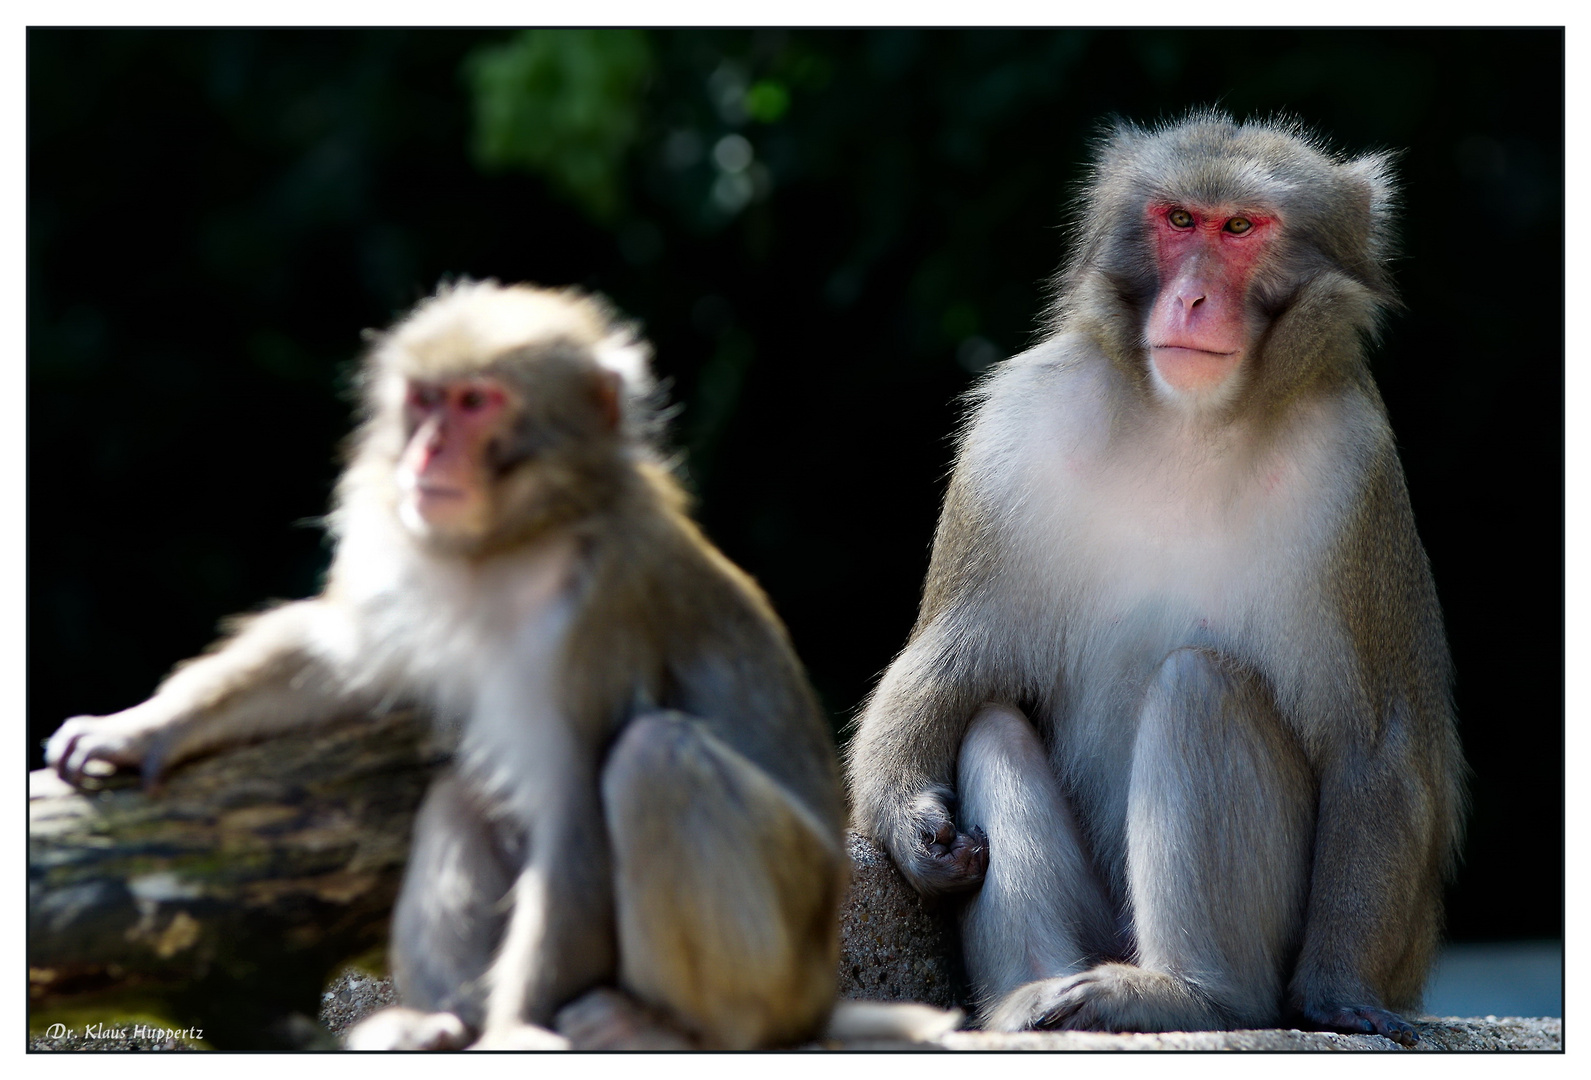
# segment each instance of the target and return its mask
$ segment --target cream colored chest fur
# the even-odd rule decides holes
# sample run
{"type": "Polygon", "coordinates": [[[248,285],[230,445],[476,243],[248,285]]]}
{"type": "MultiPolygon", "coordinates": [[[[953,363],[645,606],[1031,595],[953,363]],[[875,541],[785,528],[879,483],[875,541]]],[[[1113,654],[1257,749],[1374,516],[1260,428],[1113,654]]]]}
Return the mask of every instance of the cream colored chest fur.
{"type": "Polygon", "coordinates": [[[1311,640],[1343,633],[1323,599],[1328,560],[1354,472],[1340,468],[1342,417],[1331,402],[1300,409],[1284,431],[1265,437],[1246,429],[1219,428],[1171,413],[1124,428],[1110,405],[1123,390],[1102,365],[1051,366],[1041,378],[1015,371],[1003,405],[984,414],[1011,417],[1000,429],[977,423],[969,434],[966,456],[1000,504],[1012,507],[1002,525],[1008,586],[1037,590],[1043,601],[1022,606],[1044,611],[1060,646],[1054,706],[1060,713],[1084,713],[1083,722],[1122,721],[1151,674],[1170,650],[1189,645],[1215,648],[1259,668],[1286,702],[1308,693],[1308,673],[1299,666],[1311,640]]]}

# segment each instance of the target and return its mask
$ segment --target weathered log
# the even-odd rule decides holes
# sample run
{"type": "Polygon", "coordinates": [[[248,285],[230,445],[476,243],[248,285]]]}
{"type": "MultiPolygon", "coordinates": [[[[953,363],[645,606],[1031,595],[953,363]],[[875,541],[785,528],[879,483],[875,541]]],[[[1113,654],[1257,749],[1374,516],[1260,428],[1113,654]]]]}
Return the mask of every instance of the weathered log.
{"type": "Polygon", "coordinates": [[[45,770],[31,775],[28,938],[31,1027],[142,1014],[203,1031],[204,1042],[219,1048],[262,1048],[312,1044],[324,1035],[313,1021],[323,987],[337,968],[353,957],[379,957],[408,849],[411,820],[433,771],[447,756],[421,718],[396,712],[380,718],[357,718],[225,752],[181,766],[153,796],[141,791],[135,779],[113,778],[93,790],[76,791],[45,770]]]}

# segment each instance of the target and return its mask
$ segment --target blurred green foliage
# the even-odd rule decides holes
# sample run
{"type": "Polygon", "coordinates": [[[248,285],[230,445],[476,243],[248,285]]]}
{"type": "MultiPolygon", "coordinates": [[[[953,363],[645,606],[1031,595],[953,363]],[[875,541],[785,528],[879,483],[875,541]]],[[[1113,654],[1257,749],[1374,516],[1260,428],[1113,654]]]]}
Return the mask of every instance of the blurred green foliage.
{"type": "Polygon", "coordinates": [[[762,583],[786,621],[839,732],[912,625],[962,395],[980,370],[1032,342],[1065,241],[1059,225],[1099,124],[1113,113],[1148,122],[1214,102],[1240,116],[1294,113],[1347,149],[1398,149],[1405,253],[1394,269],[1405,303],[1373,356],[1445,610],[1458,673],[1455,696],[1474,779],[1468,850],[1449,913],[1458,936],[1553,935],[1561,930],[1563,651],[1563,32],[1551,29],[693,30],[31,30],[27,33],[28,717],[35,744],[68,714],[113,711],[142,699],[171,664],[208,644],[219,616],[316,589],[328,552],[312,522],[325,509],[349,412],[342,394],[365,327],[381,326],[452,274],[577,285],[604,292],[644,325],[681,412],[673,433],[707,533],[762,583]]]}
{"type": "Polygon", "coordinates": [[[476,125],[474,148],[477,161],[488,168],[521,167],[540,173],[600,221],[612,220],[620,206],[624,157],[635,139],[640,122],[641,97],[652,63],[645,33],[634,29],[526,29],[504,44],[480,48],[466,58],[465,66],[474,95],[476,125]]]}

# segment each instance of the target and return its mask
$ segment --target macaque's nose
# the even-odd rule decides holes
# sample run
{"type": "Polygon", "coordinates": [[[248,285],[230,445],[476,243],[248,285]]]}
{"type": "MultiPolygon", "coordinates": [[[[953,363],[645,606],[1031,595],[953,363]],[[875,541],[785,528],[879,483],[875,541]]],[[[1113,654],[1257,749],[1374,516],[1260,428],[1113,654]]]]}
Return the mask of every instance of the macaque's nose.
{"type": "Polygon", "coordinates": [[[431,468],[434,459],[443,447],[445,441],[442,421],[435,416],[426,420],[414,434],[406,451],[406,455],[415,471],[422,473],[431,468]]]}
{"type": "Polygon", "coordinates": [[[1190,291],[1189,294],[1179,294],[1178,298],[1184,308],[1185,312],[1191,313],[1192,309],[1201,303],[1206,299],[1206,295],[1202,292],[1194,292],[1190,291]]]}

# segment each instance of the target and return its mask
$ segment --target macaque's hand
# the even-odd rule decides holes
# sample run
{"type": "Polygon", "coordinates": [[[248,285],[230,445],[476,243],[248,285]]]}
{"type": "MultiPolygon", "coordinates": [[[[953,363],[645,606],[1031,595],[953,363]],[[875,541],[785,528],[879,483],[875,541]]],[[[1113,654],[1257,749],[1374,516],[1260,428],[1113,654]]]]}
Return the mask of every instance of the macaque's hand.
{"type": "Polygon", "coordinates": [[[959,832],[946,802],[931,793],[919,797],[913,808],[912,832],[907,852],[893,852],[902,871],[918,890],[927,895],[954,894],[974,889],[981,884],[988,866],[988,840],[983,831],[975,827],[968,832],[959,832]]]}
{"type": "Polygon", "coordinates": [[[179,726],[169,712],[153,700],[106,717],[78,716],[67,720],[49,739],[46,750],[46,761],[65,781],[80,786],[87,777],[105,776],[123,768],[139,768],[146,788],[156,788],[165,768],[173,763],[171,756],[179,726]]]}

